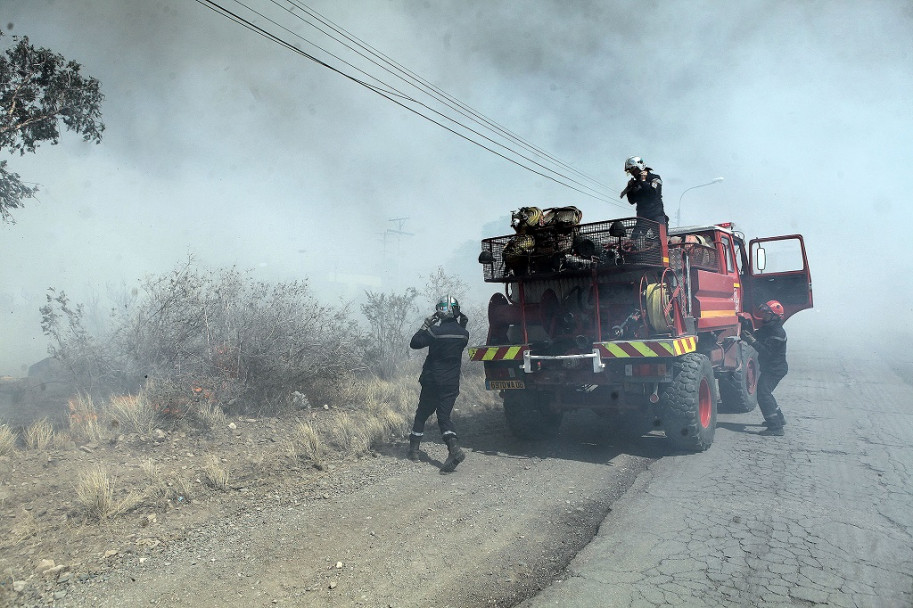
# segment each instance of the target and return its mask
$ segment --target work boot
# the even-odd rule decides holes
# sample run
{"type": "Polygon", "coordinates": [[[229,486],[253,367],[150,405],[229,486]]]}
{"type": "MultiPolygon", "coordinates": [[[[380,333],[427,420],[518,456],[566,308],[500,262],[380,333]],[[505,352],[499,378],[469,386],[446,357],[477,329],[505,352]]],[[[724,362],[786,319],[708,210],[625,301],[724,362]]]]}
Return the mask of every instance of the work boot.
{"type": "Polygon", "coordinates": [[[786,425],[786,421],[782,412],[779,408],[774,415],[772,420],[765,419],[763,425],[769,428],[776,426],[782,427],[786,425]]]}
{"type": "Polygon", "coordinates": [[[762,436],[784,436],[784,430],[782,426],[772,426],[772,425],[767,428],[757,433],[762,436]]]}
{"type": "Polygon", "coordinates": [[[419,449],[421,441],[421,437],[410,435],[410,443],[407,454],[407,458],[411,461],[416,461],[420,460],[419,449]]]}
{"type": "Polygon", "coordinates": [[[458,446],[456,437],[451,436],[445,439],[448,449],[448,456],[441,468],[441,473],[449,473],[454,471],[459,464],[465,460],[465,452],[458,446]]]}

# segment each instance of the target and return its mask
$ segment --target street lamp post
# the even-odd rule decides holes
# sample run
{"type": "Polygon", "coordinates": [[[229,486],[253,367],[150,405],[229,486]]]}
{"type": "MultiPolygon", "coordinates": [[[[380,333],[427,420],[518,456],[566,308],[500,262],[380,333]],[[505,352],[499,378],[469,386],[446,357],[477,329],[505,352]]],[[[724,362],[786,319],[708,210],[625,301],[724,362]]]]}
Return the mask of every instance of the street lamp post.
{"type": "Polygon", "coordinates": [[[684,194],[691,190],[698,188],[712,185],[721,182],[725,179],[722,177],[717,177],[709,182],[690,187],[683,191],[679,199],[677,212],[676,217],[676,227],[681,227],[681,202],[684,194]]]}

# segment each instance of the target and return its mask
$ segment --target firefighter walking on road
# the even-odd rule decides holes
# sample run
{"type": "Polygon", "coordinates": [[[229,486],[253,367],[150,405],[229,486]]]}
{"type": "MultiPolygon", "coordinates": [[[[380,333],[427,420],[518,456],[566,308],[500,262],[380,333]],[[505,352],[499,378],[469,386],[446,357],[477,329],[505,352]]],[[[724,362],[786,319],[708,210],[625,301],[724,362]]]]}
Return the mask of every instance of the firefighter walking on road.
{"type": "Polygon", "coordinates": [[[425,423],[432,413],[436,414],[441,435],[448,448],[448,456],[441,468],[442,473],[452,472],[465,458],[465,453],[459,446],[451,415],[459,390],[462,355],[470,336],[466,328],[469,319],[460,310],[458,300],[446,295],[437,303],[435,313],[426,319],[421,327],[410,340],[411,349],[429,348],[420,377],[421,392],[410,436],[410,443],[407,457],[416,462],[419,458],[419,449],[424,433],[425,423]]]}
{"type": "Polygon", "coordinates": [[[778,300],[770,300],[758,308],[763,325],[755,332],[748,330],[743,332],[743,340],[758,352],[759,356],[760,375],[757,382],[758,402],[767,428],[758,434],[768,436],[783,436],[784,432],[785,419],[772,393],[788,371],[786,356],[787,344],[787,336],[783,327],[784,309],[778,300]]]}

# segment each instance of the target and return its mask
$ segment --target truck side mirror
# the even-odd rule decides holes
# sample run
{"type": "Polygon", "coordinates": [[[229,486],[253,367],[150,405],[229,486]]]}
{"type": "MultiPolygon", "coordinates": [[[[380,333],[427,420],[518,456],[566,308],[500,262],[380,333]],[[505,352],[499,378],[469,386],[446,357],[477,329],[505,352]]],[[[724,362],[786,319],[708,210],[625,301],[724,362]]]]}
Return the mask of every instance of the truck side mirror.
{"type": "Polygon", "coordinates": [[[766,253],[764,247],[758,247],[756,251],[755,263],[757,270],[762,271],[766,268],[766,253]]]}

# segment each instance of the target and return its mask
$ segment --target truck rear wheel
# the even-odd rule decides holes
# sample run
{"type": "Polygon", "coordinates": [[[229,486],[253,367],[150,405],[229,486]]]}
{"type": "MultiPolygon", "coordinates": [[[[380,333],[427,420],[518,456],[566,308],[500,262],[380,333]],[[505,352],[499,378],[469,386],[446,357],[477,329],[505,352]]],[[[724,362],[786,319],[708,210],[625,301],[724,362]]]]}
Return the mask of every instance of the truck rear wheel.
{"type": "Polygon", "coordinates": [[[563,415],[560,411],[551,411],[548,407],[548,400],[545,394],[538,391],[518,390],[505,391],[503,399],[505,416],[508,428],[515,437],[525,440],[534,440],[551,439],[557,437],[563,415]]]}
{"type": "Polygon", "coordinates": [[[690,353],[678,358],[674,364],[674,377],[672,382],[663,393],[661,407],[663,428],[668,439],[679,449],[698,452],[708,449],[713,441],[716,423],[718,392],[711,362],[704,354],[690,353]]]}
{"type": "Polygon", "coordinates": [[[756,351],[743,342],[740,368],[729,375],[720,379],[719,386],[722,406],[726,412],[739,413],[747,413],[753,411],[758,404],[757,397],[757,383],[759,375],[759,365],[756,351]]]}

